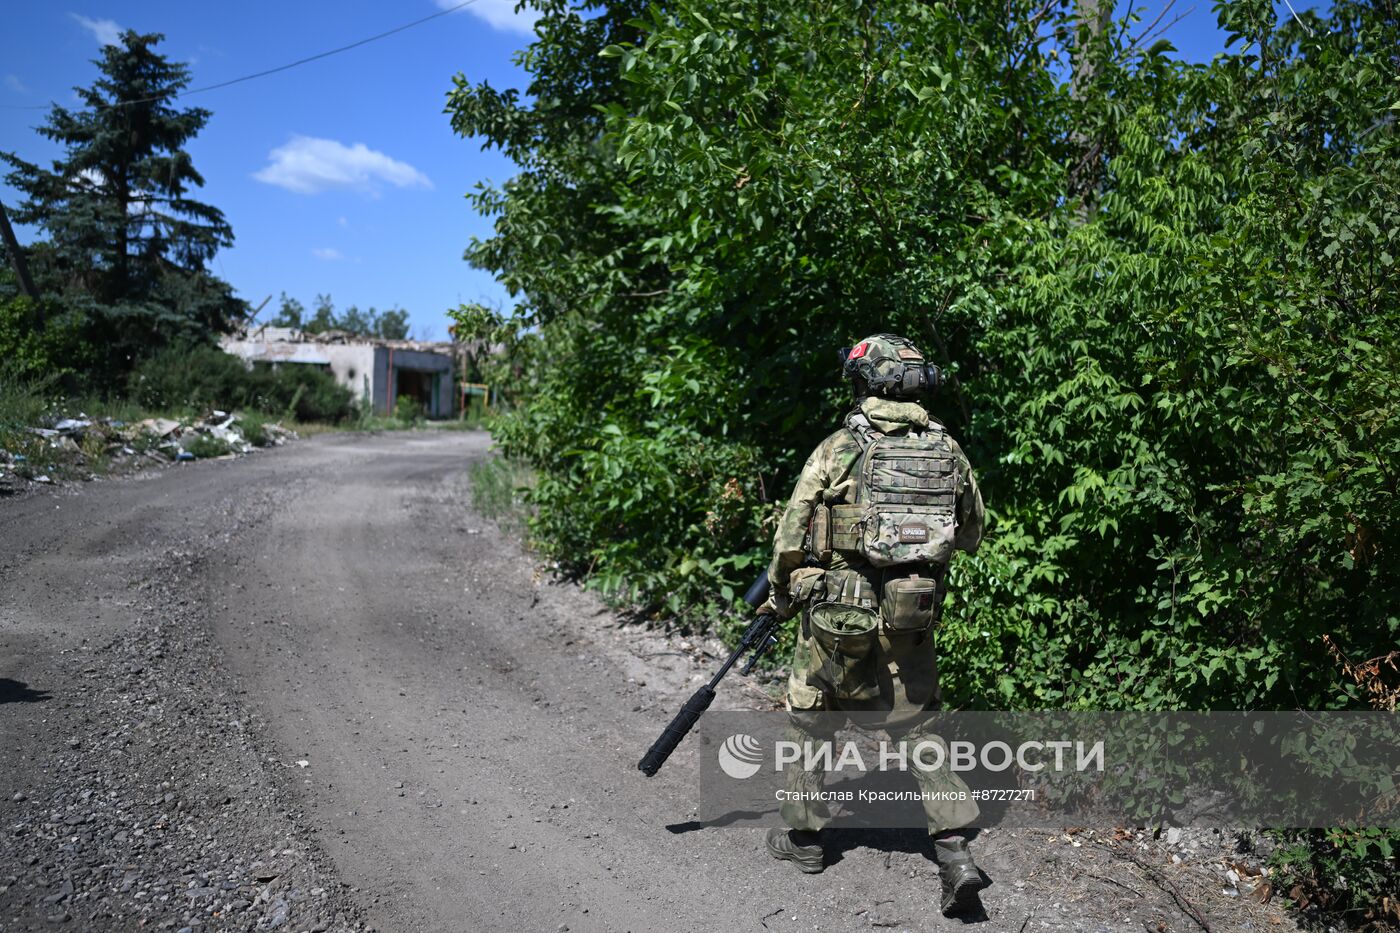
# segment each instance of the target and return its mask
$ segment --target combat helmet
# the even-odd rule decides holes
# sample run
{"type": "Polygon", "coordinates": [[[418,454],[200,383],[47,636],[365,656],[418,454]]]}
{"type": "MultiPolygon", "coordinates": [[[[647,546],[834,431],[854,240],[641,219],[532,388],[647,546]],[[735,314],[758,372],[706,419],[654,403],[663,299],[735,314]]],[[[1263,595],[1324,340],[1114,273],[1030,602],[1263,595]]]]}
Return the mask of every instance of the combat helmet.
{"type": "Polygon", "coordinates": [[[895,398],[911,398],[936,391],[943,381],[943,373],[937,366],[927,363],[918,348],[909,340],[894,334],[882,333],[865,338],[854,346],[840,349],[843,375],[851,379],[856,397],[861,398],[871,395],[895,398]]]}

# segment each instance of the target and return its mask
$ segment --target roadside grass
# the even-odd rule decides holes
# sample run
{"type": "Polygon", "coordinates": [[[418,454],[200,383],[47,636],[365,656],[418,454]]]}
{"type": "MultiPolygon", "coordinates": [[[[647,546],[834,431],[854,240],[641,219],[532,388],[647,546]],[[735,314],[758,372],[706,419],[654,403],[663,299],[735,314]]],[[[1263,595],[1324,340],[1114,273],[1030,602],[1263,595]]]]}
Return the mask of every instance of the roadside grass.
{"type": "Polygon", "coordinates": [[[271,439],[266,429],[267,425],[275,420],[263,413],[252,411],[238,413],[237,425],[246,440],[255,447],[263,447],[268,445],[271,439]]]}
{"type": "Polygon", "coordinates": [[[450,424],[456,429],[469,430],[488,429],[495,417],[495,413],[487,406],[482,398],[474,397],[460,418],[450,424]]]}
{"type": "Polygon", "coordinates": [[[405,422],[391,416],[362,413],[358,417],[339,425],[323,425],[325,430],[332,431],[373,432],[407,430],[414,428],[413,422],[405,422]]]}
{"type": "Polygon", "coordinates": [[[0,363],[0,431],[10,431],[34,424],[51,410],[53,390],[56,379],[33,380],[25,378],[10,366],[0,363]]]}
{"type": "Polygon", "coordinates": [[[535,473],[524,463],[493,454],[487,458],[472,464],[469,470],[473,507],[483,516],[494,521],[504,530],[513,535],[523,538],[532,511],[528,495],[535,485],[535,473]]]}
{"type": "Polygon", "coordinates": [[[442,419],[428,419],[418,414],[412,406],[398,405],[393,416],[363,411],[356,417],[338,425],[325,425],[325,430],[360,431],[394,431],[419,429],[445,431],[462,431],[489,430],[494,415],[477,403],[459,417],[442,419]]]}
{"type": "Polygon", "coordinates": [[[275,418],[268,418],[268,423],[278,423],[287,428],[295,431],[300,439],[327,433],[342,432],[355,429],[345,424],[335,424],[317,421],[304,422],[298,421],[285,421],[275,418]]]}
{"type": "Polygon", "coordinates": [[[134,401],[127,399],[105,399],[88,397],[90,398],[61,399],[58,404],[64,415],[75,416],[80,413],[92,419],[108,419],[128,424],[154,417],[179,417],[193,412],[171,412],[167,410],[155,411],[134,401]]]}

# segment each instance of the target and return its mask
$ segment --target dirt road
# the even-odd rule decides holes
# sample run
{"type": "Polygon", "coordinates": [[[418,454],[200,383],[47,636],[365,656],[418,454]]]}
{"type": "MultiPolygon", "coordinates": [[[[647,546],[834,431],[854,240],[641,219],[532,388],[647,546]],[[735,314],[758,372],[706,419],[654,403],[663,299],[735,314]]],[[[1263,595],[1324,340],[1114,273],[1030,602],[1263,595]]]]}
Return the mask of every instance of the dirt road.
{"type": "MultiPolygon", "coordinates": [[[[209,462],[0,504],[0,931],[58,928],[488,930],[746,930],[960,929],[937,914],[937,873],[919,833],[838,837],[839,856],[823,876],[804,876],[764,855],[759,832],[692,827],[693,750],[683,748],[657,779],[643,779],[634,762],[712,660],[662,635],[621,626],[592,596],[543,576],[516,544],[470,510],[467,465],[489,452],[485,434],[427,432],[378,436],[326,435],[237,462],[209,462]]],[[[991,831],[974,844],[994,886],[984,893],[983,931],[1198,929],[1169,890],[1098,842],[991,831]]],[[[1248,909],[1167,863],[1165,877],[1220,930],[1279,927],[1270,907],[1248,909]]],[[[756,691],[728,685],[717,706],[748,706],[756,691]]]]}

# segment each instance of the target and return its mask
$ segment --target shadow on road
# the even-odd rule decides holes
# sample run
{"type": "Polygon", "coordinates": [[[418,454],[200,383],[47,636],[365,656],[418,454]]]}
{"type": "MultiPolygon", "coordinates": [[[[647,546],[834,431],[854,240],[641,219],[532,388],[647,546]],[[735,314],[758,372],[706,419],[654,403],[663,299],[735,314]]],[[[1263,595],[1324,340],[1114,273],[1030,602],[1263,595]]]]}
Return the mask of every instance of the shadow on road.
{"type": "Polygon", "coordinates": [[[26,683],[19,681],[0,677],[0,704],[19,702],[30,703],[44,701],[50,699],[50,695],[47,691],[31,689],[26,683]]]}
{"type": "MultiPolygon", "coordinates": [[[[743,810],[733,811],[712,819],[703,821],[693,820],[665,825],[666,830],[673,834],[682,834],[715,827],[729,826],[739,822],[754,822],[776,813],[776,808],[768,811],[755,811],[743,810]]],[[[761,829],[765,824],[756,823],[754,828],[761,829]]]]}

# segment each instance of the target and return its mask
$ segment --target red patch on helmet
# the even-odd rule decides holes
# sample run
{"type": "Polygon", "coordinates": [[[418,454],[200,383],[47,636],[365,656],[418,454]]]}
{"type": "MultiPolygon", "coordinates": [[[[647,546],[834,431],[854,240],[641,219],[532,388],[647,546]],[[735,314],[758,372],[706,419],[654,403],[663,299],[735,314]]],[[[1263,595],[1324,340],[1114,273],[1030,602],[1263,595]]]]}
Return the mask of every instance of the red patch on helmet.
{"type": "Polygon", "coordinates": [[[863,357],[866,353],[868,349],[868,342],[863,342],[851,349],[847,360],[855,360],[863,357]]]}

